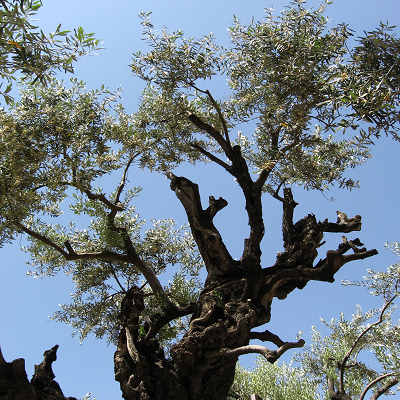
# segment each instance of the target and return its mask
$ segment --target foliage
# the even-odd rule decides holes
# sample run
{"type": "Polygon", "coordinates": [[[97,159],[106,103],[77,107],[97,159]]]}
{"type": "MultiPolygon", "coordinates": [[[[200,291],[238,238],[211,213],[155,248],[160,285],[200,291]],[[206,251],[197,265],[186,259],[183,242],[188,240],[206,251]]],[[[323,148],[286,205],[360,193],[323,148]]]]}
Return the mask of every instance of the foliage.
{"type": "Polygon", "coordinates": [[[235,379],[235,380],[230,392],[228,399],[250,400],[251,394],[258,394],[262,399],[281,400],[291,399],[312,400],[320,398],[317,392],[318,387],[318,383],[308,380],[308,374],[304,368],[300,367],[296,367],[291,364],[281,363],[270,364],[262,357],[257,357],[256,362],[256,366],[251,370],[247,370],[238,364],[235,379]]]}
{"type": "Polygon", "coordinates": [[[398,66],[398,39],[393,35],[389,35],[385,26],[361,39],[361,45],[350,51],[347,46],[352,32],[343,24],[327,31],[328,20],[323,16],[327,2],[314,12],[303,7],[302,1],[297,1],[279,17],[273,16],[272,9],[266,10],[267,15],[264,21],[254,21],[248,26],[243,26],[237,18],[230,30],[232,49],[226,49],[217,45],[211,35],[199,40],[184,37],[181,31],[171,33],[154,31],[148,14],[143,14],[144,38],[153,49],[148,54],[136,53],[132,64],[132,71],[149,83],[145,93],[139,114],[149,134],[164,137],[175,144],[173,157],[162,157],[175,162],[188,158],[191,162],[202,155],[222,165],[213,153],[222,151],[212,134],[205,136],[198,133],[199,126],[193,126],[193,119],[188,121],[187,115],[192,114],[225,135],[244,122],[257,121],[254,135],[239,133],[236,143],[240,145],[249,167],[259,172],[271,170],[266,188],[273,193],[282,182],[301,184],[307,188],[326,189],[334,182],[350,188],[357,184],[343,175],[345,170],[361,163],[369,156],[366,147],[372,135],[378,135],[381,130],[396,136],[394,120],[398,114],[392,107],[398,106],[398,86],[389,82],[386,75],[398,66]],[[201,82],[220,72],[226,75],[230,89],[224,100],[216,101],[208,90],[201,89],[201,82]],[[367,57],[379,58],[378,49],[365,46],[376,38],[385,43],[385,51],[392,55],[384,58],[382,67],[369,68],[367,57]],[[340,139],[335,137],[337,129],[351,127],[356,130],[360,123],[373,122],[368,129],[368,133],[362,128],[361,135],[340,139]],[[361,111],[359,102],[375,109],[361,111]],[[391,123],[384,125],[388,113],[392,113],[391,123]],[[373,121],[368,118],[370,114],[375,116],[373,121]],[[382,119],[376,117],[381,112],[382,119]]]}
{"type": "Polygon", "coordinates": [[[99,49],[99,40],[95,39],[92,33],[87,34],[81,27],[77,28],[71,36],[69,31],[61,31],[61,23],[52,34],[46,35],[30,22],[41,6],[41,0],[2,0],[0,4],[1,29],[0,34],[0,78],[9,84],[0,93],[8,105],[12,100],[10,92],[16,72],[21,72],[25,78],[32,78],[33,82],[39,81],[45,85],[50,79],[51,75],[57,71],[74,72],[73,63],[82,56],[94,50],[99,49]]]}
{"type": "MultiPolygon", "coordinates": [[[[340,391],[351,399],[364,399],[369,389],[375,393],[374,400],[381,394],[393,393],[392,388],[400,383],[400,353],[398,344],[400,343],[400,323],[392,321],[392,313],[397,309],[393,302],[399,297],[400,263],[395,263],[385,271],[377,272],[370,270],[362,282],[353,282],[345,281],[344,285],[355,285],[367,288],[373,296],[381,296],[384,302],[381,308],[363,312],[359,305],[356,312],[349,321],[341,314],[339,319],[333,319],[329,322],[321,321],[332,332],[326,337],[313,327],[311,343],[303,352],[296,355],[293,361],[297,366],[283,364],[271,365],[263,358],[257,359],[257,366],[250,372],[239,366],[232,390],[232,398],[248,399],[253,392],[263,397],[275,400],[287,398],[310,399],[320,398],[335,399],[340,391]],[[374,367],[370,367],[360,359],[369,351],[375,356],[374,367]],[[286,383],[283,385],[276,385],[275,381],[286,383]]],[[[400,257],[399,243],[392,243],[391,248],[400,257]]]]}
{"type": "MultiPolygon", "coordinates": [[[[132,163],[135,157],[145,157],[149,142],[134,136],[128,126],[130,119],[120,106],[111,106],[118,93],[114,94],[103,88],[97,91],[87,92],[82,82],[71,80],[72,86],[69,90],[60,82],[52,80],[47,87],[36,85],[24,86],[21,99],[10,112],[2,112],[1,180],[0,185],[2,235],[4,240],[9,241],[21,227],[17,222],[24,220],[25,228],[46,238],[61,247],[67,241],[75,247],[75,251],[85,253],[107,251],[119,252],[124,248],[119,234],[109,226],[107,204],[87,197],[92,192],[93,196],[101,196],[102,190],[91,186],[92,181],[119,168],[125,162],[132,163]],[[91,219],[87,229],[79,229],[73,221],[67,226],[46,223],[46,216],[56,217],[63,214],[60,207],[63,199],[71,199],[69,207],[73,214],[91,219]],[[120,149],[112,149],[108,145],[111,141],[122,144],[120,149]],[[129,150],[122,142],[129,136],[129,150]]],[[[98,337],[106,336],[109,341],[115,342],[118,335],[118,315],[122,298],[129,287],[136,284],[140,286],[141,277],[139,271],[131,268],[124,261],[108,260],[85,260],[70,262],[58,251],[60,247],[53,247],[33,236],[28,236],[28,245],[24,249],[31,254],[35,271],[29,273],[37,277],[50,276],[61,270],[71,276],[76,285],[76,291],[72,296],[72,304],[63,306],[52,318],[71,324],[81,341],[91,331],[98,337]]],[[[116,223],[125,227],[140,254],[153,268],[156,275],[164,273],[169,266],[181,265],[168,287],[171,295],[180,305],[194,300],[200,283],[196,278],[201,264],[191,236],[185,228],[176,229],[173,220],[153,221],[153,227],[141,233],[145,221],[141,221],[130,201],[141,191],[140,187],[126,191],[125,198],[119,200],[120,210],[115,216],[116,223]]],[[[168,337],[175,335],[185,327],[179,320],[170,327],[168,337]]],[[[154,312],[160,305],[149,299],[149,313],[154,312]]],[[[117,191],[110,196],[115,199],[121,193],[117,191]]],[[[144,285],[145,290],[151,294],[151,289],[144,285]]]]}

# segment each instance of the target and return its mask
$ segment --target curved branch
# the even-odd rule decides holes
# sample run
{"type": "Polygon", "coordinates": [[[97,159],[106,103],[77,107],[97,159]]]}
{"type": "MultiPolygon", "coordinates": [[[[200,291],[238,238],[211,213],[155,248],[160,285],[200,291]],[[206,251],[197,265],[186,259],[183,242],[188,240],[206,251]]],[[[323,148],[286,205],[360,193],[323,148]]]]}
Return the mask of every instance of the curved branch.
{"type": "Polygon", "coordinates": [[[115,204],[118,204],[120,201],[120,197],[126,182],[128,170],[134,160],[140,153],[139,152],[129,158],[128,162],[124,170],[122,178],[119,186],[118,187],[115,199],[115,204]]]}
{"type": "MultiPolygon", "coordinates": [[[[391,380],[381,388],[377,390],[377,391],[371,398],[371,400],[375,400],[399,382],[398,378],[394,378],[391,380]]],[[[364,400],[365,397],[367,392],[376,384],[387,377],[395,375],[395,373],[388,373],[377,378],[373,381],[368,384],[364,389],[359,398],[359,400],[364,400]]]]}
{"type": "Polygon", "coordinates": [[[81,260],[86,259],[116,261],[121,261],[135,265],[143,275],[153,290],[153,292],[158,294],[166,303],[173,307],[175,307],[174,303],[169,298],[151,267],[138,256],[129,237],[125,237],[128,255],[126,255],[108,251],[89,253],[76,253],[69,242],[67,240],[64,244],[68,251],[68,252],[45,236],[31,230],[19,222],[15,224],[22,230],[29,235],[53,248],[61,254],[68,261],[81,260]]]}
{"type": "Polygon", "coordinates": [[[156,335],[161,328],[166,325],[171,321],[178,318],[191,314],[195,313],[199,308],[199,304],[196,302],[191,302],[184,307],[166,307],[161,311],[157,313],[152,317],[149,322],[146,318],[146,323],[144,327],[147,332],[143,342],[147,342],[150,338],[152,336],[156,335]]]}
{"type": "Polygon", "coordinates": [[[393,378],[379,389],[371,396],[370,400],[374,400],[378,399],[381,395],[388,391],[391,387],[395,386],[399,381],[399,379],[393,378]]]}
{"type": "Polygon", "coordinates": [[[19,222],[15,222],[15,225],[21,229],[21,230],[29,235],[51,247],[60,253],[67,259],[71,255],[68,253],[62,248],[45,236],[33,231],[19,222]]]}

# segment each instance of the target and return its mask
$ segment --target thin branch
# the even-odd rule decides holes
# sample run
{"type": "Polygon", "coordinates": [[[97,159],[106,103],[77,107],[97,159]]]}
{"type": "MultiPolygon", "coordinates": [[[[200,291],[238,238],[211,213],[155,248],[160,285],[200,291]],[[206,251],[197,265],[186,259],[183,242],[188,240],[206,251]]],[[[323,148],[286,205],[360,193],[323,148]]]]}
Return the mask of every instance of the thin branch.
{"type": "Polygon", "coordinates": [[[126,182],[127,177],[127,173],[129,168],[134,160],[140,153],[141,152],[138,152],[130,158],[124,170],[120,185],[119,185],[115,199],[115,204],[118,204],[120,201],[120,196],[122,192],[126,182]]]}
{"type": "Polygon", "coordinates": [[[15,222],[16,227],[17,226],[23,231],[29,235],[53,248],[63,255],[67,260],[70,255],[65,250],[45,236],[33,231],[19,222],[15,222]]]}
{"type": "Polygon", "coordinates": [[[125,210],[124,209],[121,205],[115,204],[111,202],[107,199],[103,193],[97,194],[92,193],[89,189],[82,189],[83,192],[87,195],[90,200],[99,200],[103,203],[111,210],[115,212],[121,211],[125,210]]]}
{"type": "MultiPolygon", "coordinates": [[[[298,137],[296,137],[294,141],[281,149],[278,152],[277,158],[275,160],[271,160],[267,168],[264,168],[259,175],[257,180],[255,183],[255,190],[261,190],[269,175],[279,160],[284,154],[286,152],[297,145],[300,141],[298,137]]],[[[278,135],[272,137],[272,146],[277,146],[278,135]]]]}
{"type": "Polygon", "coordinates": [[[226,141],[230,144],[229,132],[228,131],[227,127],[226,122],[222,114],[221,110],[219,106],[211,94],[207,89],[206,92],[206,93],[217,112],[219,116],[221,122],[223,126],[226,141]]]}
{"type": "Polygon", "coordinates": [[[147,281],[154,292],[158,294],[166,303],[172,307],[176,307],[174,303],[169,299],[157,277],[151,267],[138,256],[128,236],[127,242],[125,243],[132,247],[127,249],[128,253],[127,255],[119,254],[114,252],[108,251],[89,253],[76,253],[69,242],[67,241],[63,244],[67,247],[68,252],[45,236],[31,230],[20,223],[16,223],[17,226],[26,233],[38,240],[53,248],[61,254],[63,255],[66,260],[70,261],[88,259],[96,259],[112,261],[121,261],[135,265],[144,276],[147,281]]]}
{"type": "Polygon", "coordinates": [[[188,114],[188,119],[198,128],[205,131],[212,137],[213,137],[224,151],[227,157],[233,162],[233,155],[232,148],[229,141],[228,143],[221,135],[219,131],[212,126],[205,122],[200,119],[199,117],[192,113],[188,114]]]}
{"type": "Polygon", "coordinates": [[[205,90],[200,89],[192,83],[187,84],[192,87],[196,90],[207,95],[218,114],[219,118],[221,122],[222,123],[226,141],[230,146],[230,141],[229,134],[226,123],[225,119],[219,106],[209,91],[210,90],[205,90]]]}
{"type": "Polygon", "coordinates": [[[123,292],[124,293],[126,293],[126,289],[122,286],[117,276],[114,268],[111,262],[109,264],[111,268],[113,275],[117,283],[123,292]]]}
{"type": "Polygon", "coordinates": [[[200,146],[198,144],[192,143],[191,146],[207,157],[212,161],[216,163],[221,166],[229,172],[230,166],[204,149],[200,146]]]}
{"type": "Polygon", "coordinates": [[[352,346],[343,359],[341,364],[339,380],[340,387],[339,389],[340,391],[344,391],[344,368],[348,360],[358,343],[366,333],[368,333],[373,327],[378,325],[382,323],[384,314],[387,309],[390,305],[395,299],[398,295],[398,293],[396,293],[391,299],[386,302],[381,311],[378,320],[376,321],[361,332],[360,334],[355,340],[352,346]]]}
{"type": "MultiPolygon", "coordinates": [[[[364,400],[366,394],[375,384],[388,377],[396,374],[393,372],[380,376],[373,381],[368,384],[364,389],[359,398],[359,400],[364,400]]],[[[371,399],[376,399],[382,394],[388,390],[393,386],[399,382],[399,380],[397,379],[393,379],[390,381],[380,389],[378,390],[382,392],[376,397],[372,396],[371,399]],[[391,386],[386,387],[389,383],[390,385],[391,386]],[[381,390],[385,388],[384,392],[381,390]],[[394,380],[395,382],[391,384],[394,380]]]]}
{"type": "Polygon", "coordinates": [[[137,266],[140,271],[144,276],[154,293],[157,293],[163,300],[166,304],[173,308],[176,308],[175,304],[172,302],[164,290],[161,284],[156,275],[151,267],[136,254],[134,265],[137,266]]]}

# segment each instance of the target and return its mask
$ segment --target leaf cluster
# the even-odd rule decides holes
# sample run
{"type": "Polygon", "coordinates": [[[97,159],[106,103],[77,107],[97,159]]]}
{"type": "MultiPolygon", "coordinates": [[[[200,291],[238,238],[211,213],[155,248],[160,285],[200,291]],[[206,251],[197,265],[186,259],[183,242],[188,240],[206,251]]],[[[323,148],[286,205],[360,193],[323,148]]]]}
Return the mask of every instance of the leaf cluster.
{"type": "Polygon", "coordinates": [[[61,30],[61,24],[57,26],[56,30],[48,35],[44,33],[30,22],[41,6],[41,0],[2,0],[0,4],[0,78],[8,83],[7,87],[0,92],[7,104],[11,103],[12,99],[10,93],[16,72],[21,72],[26,79],[30,79],[34,82],[39,81],[43,84],[48,83],[55,71],[74,72],[73,63],[80,57],[100,48],[100,41],[94,38],[94,33],[85,33],[81,26],[72,32],[65,30],[61,30]]]}

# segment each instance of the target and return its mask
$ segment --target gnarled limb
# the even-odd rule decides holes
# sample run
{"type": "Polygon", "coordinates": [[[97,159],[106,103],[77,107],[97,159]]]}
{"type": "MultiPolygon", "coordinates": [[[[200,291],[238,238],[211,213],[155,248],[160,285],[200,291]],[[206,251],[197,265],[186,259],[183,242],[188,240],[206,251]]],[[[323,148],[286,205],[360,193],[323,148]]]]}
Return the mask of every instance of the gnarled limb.
{"type": "Polygon", "coordinates": [[[361,230],[361,216],[357,215],[354,217],[349,219],[346,214],[340,211],[337,211],[338,218],[336,223],[328,222],[328,219],[325,219],[323,223],[319,222],[319,226],[322,231],[327,232],[339,232],[348,233],[353,231],[357,231],[361,230]]]}
{"type": "Polygon", "coordinates": [[[278,336],[267,330],[263,331],[265,332],[251,332],[250,335],[250,340],[255,339],[263,341],[268,341],[280,347],[285,344],[278,336]]]}
{"type": "Polygon", "coordinates": [[[314,261],[318,254],[317,250],[321,243],[324,232],[348,232],[361,229],[361,217],[347,218],[346,214],[338,212],[338,221],[330,224],[327,219],[322,223],[316,221],[315,216],[311,214],[305,217],[293,225],[292,220],[292,212],[295,204],[289,188],[285,193],[285,198],[281,199],[284,209],[283,227],[285,247],[285,252],[278,253],[276,265],[263,269],[263,284],[257,301],[265,308],[265,320],[260,319],[260,324],[268,321],[273,297],[284,298],[297,287],[301,289],[311,280],[333,282],[335,273],[347,262],[366,258],[377,254],[377,250],[367,250],[358,239],[348,241],[344,236],[337,250],[328,251],[325,259],[321,260],[314,266],[314,261]],[[348,250],[353,250],[353,254],[345,254],[348,250]]]}
{"type": "Polygon", "coordinates": [[[8,363],[4,360],[0,364],[0,400],[12,399],[29,400],[78,400],[73,397],[66,398],[57,382],[54,380],[55,376],[52,370],[52,364],[56,359],[56,353],[58,344],[51,349],[44,352],[44,359],[41,364],[35,366],[35,373],[29,383],[25,369],[25,360],[20,358],[8,363]]]}
{"type": "Polygon", "coordinates": [[[253,353],[257,353],[262,355],[266,358],[268,362],[273,363],[283,355],[289,349],[293,348],[304,347],[305,342],[302,338],[297,342],[288,342],[283,344],[279,349],[275,350],[271,350],[263,346],[257,345],[250,345],[241,347],[234,349],[222,349],[217,352],[210,352],[205,354],[205,357],[209,358],[224,357],[237,357],[241,355],[253,353]]]}
{"type": "Polygon", "coordinates": [[[205,211],[202,208],[198,186],[189,180],[183,177],[177,177],[170,172],[166,175],[171,181],[171,189],[173,190],[185,209],[193,235],[206,266],[208,274],[206,285],[224,276],[236,276],[242,274],[238,262],[232,258],[225,246],[218,231],[213,224],[213,219],[217,212],[227,205],[227,201],[221,198],[217,200],[210,195],[209,202],[209,206],[205,211]]]}

